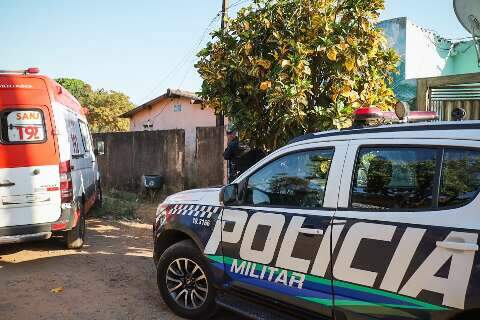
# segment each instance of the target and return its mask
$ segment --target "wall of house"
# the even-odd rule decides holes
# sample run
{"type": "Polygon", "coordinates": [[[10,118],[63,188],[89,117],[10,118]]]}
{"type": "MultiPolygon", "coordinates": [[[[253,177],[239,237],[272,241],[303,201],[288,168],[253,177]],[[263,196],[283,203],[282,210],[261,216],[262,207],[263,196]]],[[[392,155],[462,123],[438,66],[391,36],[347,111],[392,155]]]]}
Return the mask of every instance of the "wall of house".
{"type": "Polygon", "coordinates": [[[475,46],[475,42],[472,40],[459,43],[455,45],[452,51],[451,56],[448,62],[449,69],[451,73],[449,74],[462,74],[469,73],[480,72],[480,67],[478,63],[478,58],[475,46]]]}
{"type": "Polygon", "coordinates": [[[422,78],[480,72],[474,42],[470,41],[455,44],[448,40],[442,38],[431,31],[416,25],[410,21],[405,17],[381,21],[378,26],[383,29],[387,39],[389,48],[394,48],[400,56],[401,60],[398,68],[399,74],[393,75],[394,81],[392,85],[397,97],[401,100],[408,101],[415,106],[416,92],[416,78],[422,78]]]}
{"type": "Polygon", "coordinates": [[[396,96],[399,100],[406,101],[413,103],[416,96],[416,81],[412,80],[407,80],[406,72],[407,50],[407,18],[395,18],[397,19],[386,20],[379,23],[378,27],[382,28],[386,37],[388,47],[394,49],[400,57],[400,62],[398,66],[398,74],[392,74],[393,80],[392,86],[396,96]]]}
{"type": "Polygon", "coordinates": [[[406,23],[406,60],[405,79],[412,79],[428,77],[440,76],[447,72],[447,61],[449,56],[450,42],[446,41],[439,37],[434,33],[418,26],[407,20],[406,23]]]}
{"type": "MultiPolygon", "coordinates": [[[[196,151],[196,127],[212,127],[216,125],[216,117],[213,110],[209,108],[202,109],[201,105],[197,104],[192,104],[190,99],[184,98],[167,98],[154,105],[150,108],[145,109],[135,114],[130,121],[131,131],[145,131],[144,125],[149,121],[152,123],[153,127],[151,130],[161,130],[182,129],[185,133],[185,159],[188,177],[194,177],[194,167],[193,163],[196,151]]],[[[187,185],[194,185],[193,181],[187,181],[187,185]]]]}

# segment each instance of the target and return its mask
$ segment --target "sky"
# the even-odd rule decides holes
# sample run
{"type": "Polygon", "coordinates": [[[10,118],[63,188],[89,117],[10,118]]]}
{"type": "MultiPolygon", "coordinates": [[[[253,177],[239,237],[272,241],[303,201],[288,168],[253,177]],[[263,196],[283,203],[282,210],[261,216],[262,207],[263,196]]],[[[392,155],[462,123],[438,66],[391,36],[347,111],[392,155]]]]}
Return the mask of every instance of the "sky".
{"type": "MultiPolygon", "coordinates": [[[[209,39],[208,32],[220,26],[218,13],[221,8],[221,0],[138,0],[134,1],[118,0],[0,0],[0,68],[9,70],[39,67],[42,73],[55,78],[60,77],[78,78],[92,85],[94,89],[102,88],[124,92],[138,105],[166,92],[167,88],[179,88],[192,91],[199,91],[202,81],[194,69],[195,54],[209,39]]],[[[380,18],[385,19],[406,16],[417,25],[434,30],[445,38],[458,38],[469,36],[456,19],[451,0],[386,0],[386,8],[380,18]]],[[[230,0],[230,4],[238,4],[230,10],[234,12],[242,5],[247,5],[248,0],[230,0]]]]}

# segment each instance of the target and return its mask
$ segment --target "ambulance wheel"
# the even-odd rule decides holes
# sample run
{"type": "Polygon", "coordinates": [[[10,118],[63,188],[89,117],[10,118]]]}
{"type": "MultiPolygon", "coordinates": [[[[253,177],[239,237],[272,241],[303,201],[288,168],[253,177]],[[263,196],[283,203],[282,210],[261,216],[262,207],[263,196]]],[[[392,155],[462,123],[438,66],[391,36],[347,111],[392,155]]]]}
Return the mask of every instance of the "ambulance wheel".
{"type": "Polygon", "coordinates": [[[84,245],[86,229],[86,222],[85,217],[84,208],[83,204],[79,204],[80,216],[76,227],[71,230],[67,231],[65,235],[66,245],[68,249],[81,249],[84,245]]]}
{"type": "Polygon", "coordinates": [[[217,310],[217,306],[215,300],[216,291],[213,285],[211,273],[205,260],[202,254],[191,240],[184,240],[173,245],[166,250],[160,258],[157,267],[157,284],[162,297],[165,302],[174,313],[181,317],[189,319],[207,319],[213,316],[217,310]]]}

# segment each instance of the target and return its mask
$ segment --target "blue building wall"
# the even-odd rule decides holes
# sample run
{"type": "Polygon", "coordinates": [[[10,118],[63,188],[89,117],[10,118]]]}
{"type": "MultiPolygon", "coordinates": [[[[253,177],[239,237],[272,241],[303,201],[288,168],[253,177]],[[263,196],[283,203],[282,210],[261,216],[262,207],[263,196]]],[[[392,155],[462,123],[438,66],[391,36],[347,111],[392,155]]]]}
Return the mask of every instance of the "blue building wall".
{"type": "Polygon", "coordinates": [[[467,41],[454,43],[447,39],[445,39],[433,32],[424,28],[417,26],[406,18],[404,17],[379,22],[378,27],[383,29],[387,39],[389,47],[394,48],[400,56],[401,60],[398,68],[398,74],[393,75],[394,81],[392,85],[398,99],[409,102],[415,106],[416,92],[416,79],[420,78],[462,74],[469,73],[480,72],[474,41],[467,41]]]}

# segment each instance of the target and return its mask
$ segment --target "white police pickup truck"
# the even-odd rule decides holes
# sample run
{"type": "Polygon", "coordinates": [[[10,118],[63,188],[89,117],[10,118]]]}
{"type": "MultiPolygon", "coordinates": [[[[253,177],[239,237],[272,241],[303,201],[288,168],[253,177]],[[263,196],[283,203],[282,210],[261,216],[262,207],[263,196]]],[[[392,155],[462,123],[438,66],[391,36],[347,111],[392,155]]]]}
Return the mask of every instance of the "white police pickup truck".
{"type": "MultiPolygon", "coordinates": [[[[274,152],[248,170],[232,184],[222,188],[187,191],[170,196],[159,206],[154,227],[154,259],[157,266],[157,281],[162,297],[171,309],[180,316],[192,319],[205,319],[214,314],[219,305],[253,318],[276,319],[480,319],[480,259],[478,252],[480,223],[480,121],[474,121],[403,124],[309,134],[274,152]]],[[[368,119],[368,110],[362,115],[368,119]]]]}

